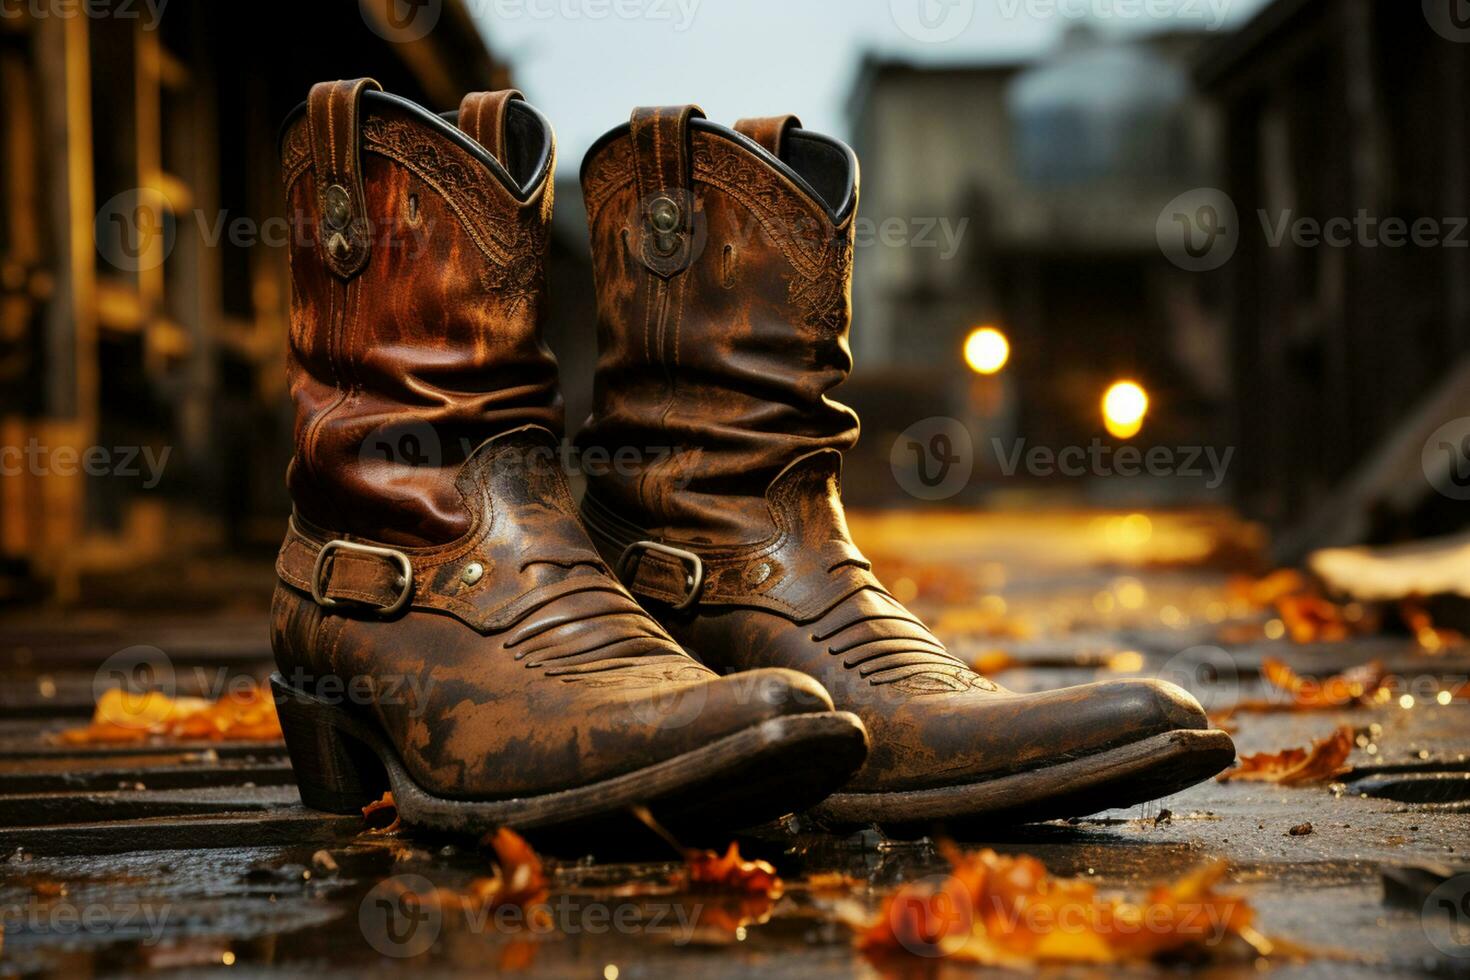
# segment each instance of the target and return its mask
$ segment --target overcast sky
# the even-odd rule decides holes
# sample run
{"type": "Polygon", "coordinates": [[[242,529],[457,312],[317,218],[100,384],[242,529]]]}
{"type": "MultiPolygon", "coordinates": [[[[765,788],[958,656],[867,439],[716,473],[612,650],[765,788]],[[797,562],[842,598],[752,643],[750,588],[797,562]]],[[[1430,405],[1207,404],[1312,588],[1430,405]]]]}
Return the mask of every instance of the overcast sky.
{"type": "Polygon", "coordinates": [[[588,145],[601,133],[624,120],[633,105],[698,102],[713,120],[730,125],[738,116],[797,112],[808,127],[845,137],[844,106],[862,55],[869,51],[919,62],[972,62],[1028,57],[1046,51],[1068,25],[1087,21],[1106,32],[1147,32],[1171,27],[1224,31],[1240,25],[1269,0],[466,0],[494,53],[511,61],[517,82],[556,125],[562,164],[576,166],[588,145]]]}

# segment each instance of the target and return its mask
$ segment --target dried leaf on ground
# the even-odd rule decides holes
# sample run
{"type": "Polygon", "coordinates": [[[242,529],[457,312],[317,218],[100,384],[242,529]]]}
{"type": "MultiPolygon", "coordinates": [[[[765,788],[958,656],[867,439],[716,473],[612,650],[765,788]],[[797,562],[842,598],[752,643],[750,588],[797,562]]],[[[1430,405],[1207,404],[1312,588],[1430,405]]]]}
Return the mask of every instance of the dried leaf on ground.
{"type": "Polygon", "coordinates": [[[495,874],[487,878],[478,878],[472,884],[470,892],[482,907],[495,907],[505,905],[527,906],[543,901],[550,890],[540,857],[522,837],[508,828],[502,827],[481,842],[489,845],[495,853],[497,865],[495,874]]]}
{"type": "MultiPolygon", "coordinates": [[[[712,851],[684,848],[645,806],[630,807],[632,813],[683,857],[684,865],[667,882],[664,888],[699,892],[703,895],[696,911],[696,935],[701,942],[728,943],[743,938],[743,927],[766,921],[783,893],[783,884],[772,865],[764,860],[748,861],[741,857],[737,844],[732,841],[723,856],[712,851]]],[[[648,884],[639,884],[623,894],[648,893],[648,884]]]]}
{"type": "Polygon", "coordinates": [[[392,792],[386,790],[379,799],[362,808],[363,819],[371,832],[385,834],[395,832],[400,828],[400,820],[392,792]]]}
{"type": "Polygon", "coordinates": [[[404,892],[413,901],[443,909],[461,909],[467,912],[482,912],[508,907],[520,908],[528,913],[526,924],[539,927],[549,921],[550,912],[545,903],[549,893],[549,885],[541,859],[525,840],[509,828],[503,827],[483,838],[482,843],[494,850],[496,865],[491,875],[474,878],[461,888],[437,887],[427,894],[404,892]]]}
{"type": "Polygon", "coordinates": [[[1309,586],[1305,576],[1296,569],[1285,568],[1276,570],[1262,577],[1236,576],[1230,580],[1228,587],[1231,598],[1246,602],[1253,606],[1264,608],[1272,606],[1278,599],[1305,591],[1309,586]]]}
{"type": "Polygon", "coordinates": [[[783,885],[773,866],[764,860],[746,861],[740,855],[737,843],[732,840],[723,856],[713,851],[685,848],[657,819],[646,806],[637,805],[630,808],[630,812],[682,856],[685,864],[680,876],[682,884],[692,889],[721,891],[736,895],[758,895],[774,898],[781,896],[783,885]]]}
{"type": "Polygon", "coordinates": [[[1223,772],[1216,778],[1220,781],[1255,781],[1289,785],[1299,785],[1328,782],[1347,771],[1346,761],[1354,746],[1354,733],[1350,726],[1342,726],[1328,737],[1315,741],[1310,748],[1291,748],[1275,753],[1260,753],[1240,756],[1239,767],[1223,772]]]}
{"type": "Polygon", "coordinates": [[[1045,962],[1106,964],[1145,961],[1167,953],[1211,951],[1229,936],[1244,940],[1257,954],[1269,954],[1272,945],[1252,928],[1253,912],[1241,898],[1217,895],[1212,889],[1227,873],[1224,861],[1209,864],[1174,884],[1154,888],[1141,903],[1101,897],[1092,882],[1051,878],[1042,864],[1030,856],[1002,856],[989,849],[965,853],[948,844],[941,846],[952,868],[941,880],[902,886],[885,903],[880,916],[859,935],[859,946],[871,957],[912,954],[927,957],[945,955],[960,961],[1023,970],[1045,962]]]}
{"type": "Polygon", "coordinates": [[[770,863],[763,860],[748,861],[743,859],[735,842],[731,842],[724,855],[718,855],[715,851],[685,851],[685,876],[692,891],[704,889],[737,894],[746,894],[779,897],[783,890],[783,883],[770,863]]]}
{"type": "Polygon", "coordinates": [[[144,742],[157,737],[196,741],[221,741],[280,740],[283,736],[273,696],[268,689],[257,685],[247,690],[227,693],[215,701],[190,697],[172,697],[157,691],[137,693],[118,688],[109,689],[99,698],[92,720],[87,726],[60,733],[60,740],[67,744],[90,744],[144,742]]]}
{"type": "Polygon", "coordinates": [[[1288,697],[1269,697],[1243,700],[1210,716],[1217,724],[1239,713],[1304,712],[1353,708],[1380,703],[1392,696],[1383,662],[1375,660],[1351,668],[1340,674],[1319,678],[1301,676],[1281,660],[1267,657],[1262,660],[1261,675],[1268,685],[1288,697]]]}
{"type": "Polygon", "coordinates": [[[1341,606],[1311,592],[1280,597],[1274,605],[1291,641],[1299,644],[1343,641],[1354,635],[1363,619],[1360,607],[1341,606]]]}
{"type": "Polygon", "coordinates": [[[1229,590],[1232,598],[1258,608],[1274,608],[1287,636],[1295,643],[1336,642],[1377,629],[1377,618],[1367,614],[1363,606],[1357,603],[1338,604],[1324,597],[1317,585],[1296,569],[1280,569],[1258,579],[1236,578],[1230,583],[1229,590]]]}
{"type": "Polygon", "coordinates": [[[1304,709],[1330,709],[1369,703],[1384,686],[1386,671],[1382,661],[1373,660],[1349,669],[1340,674],[1318,679],[1300,676],[1283,661],[1268,657],[1263,659],[1261,671],[1267,682],[1277,689],[1292,696],[1292,704],[1304,709]]]}
{"type": "Polygon", "coordinates": [[[1467,638],[1457,630],[1436,627],[1425,601],[1417,596],[1403,599],[1398,604],[1398,612],[1404,623],[1414,635],[1417,643],[1425,652],[1438,654],[1446,648],[1464,644],[1467,638]]]}

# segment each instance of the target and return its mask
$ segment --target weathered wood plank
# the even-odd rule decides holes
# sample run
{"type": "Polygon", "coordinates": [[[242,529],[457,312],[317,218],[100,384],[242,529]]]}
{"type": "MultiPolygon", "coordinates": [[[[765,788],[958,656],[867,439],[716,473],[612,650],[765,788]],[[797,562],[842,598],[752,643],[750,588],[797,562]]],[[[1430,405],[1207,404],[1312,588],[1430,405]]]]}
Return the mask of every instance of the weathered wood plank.
{"type": "Polygon", "coordinates": [[[326,844],[362,831],[364,821],[358,816],[331,816],[308,810],[298,805],[252,813],[225,813],[202,817],[177,817],[0,828],[0,854],[17,851],[38,856],[75,855],[110,855],[143,850],[177,850],[326,844]]]}

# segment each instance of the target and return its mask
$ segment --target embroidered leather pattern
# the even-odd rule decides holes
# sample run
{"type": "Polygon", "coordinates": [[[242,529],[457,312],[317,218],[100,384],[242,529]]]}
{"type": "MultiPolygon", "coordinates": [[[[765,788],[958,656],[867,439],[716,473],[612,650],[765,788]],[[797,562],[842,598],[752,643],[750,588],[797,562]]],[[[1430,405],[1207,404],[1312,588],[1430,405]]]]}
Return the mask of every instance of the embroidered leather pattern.
{"type": "Polygon", "coordinates": [[[720,139],[696,138],[694,161],[696,176],[735,198],[755,215],[771,241],[793,266],[795,274],[788,276],[788,299],[801,311],[804,322],[828,333],[840,333],[846,322],[846,305],[851,272],[851,225],[831,231],[831,223],[818,207],[780,179],[772,179],[770,168],[756,164],[739,148],[720,139]]]}
{"type": "Polygon", "coordinates": [[[824,257],[825,267],[821,273],[811,278],[796,275],[788,276],[788,296],[803,312],[803,319],[809,325],[829,335],[835,335],[844,331],[848,322],[848,311],[852,262],[850,236],[847,230],[834,236],[824,257]]]}
{"type": "Polygon", "coordinates": [[[490,292],[499,293],[509,314],[514,316],[544,293],[545,263],[553,189],[552,181],[548,181],[543,191],[543,201],[541,209],[522,208],[519,216],[521,244],[512,249],[510,261],[504,265],[494,265],[482,268],[480,272],[480,281],[483,288],[490,292]]]}
{"type": "Polygon", "coordinates": [[[588,167],[583,182],[584,202],[590,225],[595,225],[601,211],[613,195],[624,186],[632,185],[634,181],[630,140],[623,138],[615,141],[601,151],[588,167]]]}
{"type": "MultiPolygon", "coordinates": [[[[374,117],[361,125],[366,149],[396,161],[437,191],[460,217],[469,235],[492,264],[480,271],[481,288],[501,294],[510,313],[516,313],[541,292],[553,191],[549,181],[537,207],[517,207],[514,217],[506,215],[506,201],[481,166],[407,122],[374,117]]],[[[283,173],[287,189],[312,165],[308,128],[303,121],[289,128],[282,147],[283,173]]]]}
{"type": "Polygon", "coordinates": [[[495,266],[502,270],[529,259],[539,262],[543,253],[545,230],[540,227],[539,210],[528,216],[506,214],[509,202],[482,166],[444,140],[427,136],[422,128],[401,120],[374,117],[361,124],[365,150],[393,159],[439,193],[461,219],[468,234],[495,266]]]}
{"type": "MultiPolygon", "coordinates": [[[[800,310],[804,323],[830,334],[840,333],[847,319],[847,300],[851,275],[851,224],[835,231],[821,209],[773,173],[769,167],[753,162],[745,151],[723,139],[698,133],[693,136],[693,164],[695,179],[718,188],[744,205],[761,225],[770,241],[796,270],[788,279],[788,299],[800,310]]],[[[630,143],[622,138],[607,146],[589,166],[584,182],[584,194],[590,223],[594,224],[612,196],[633,182],[630,143]]]]}
{"type": "Polygon", "coordinates": [[[304,118],[290,127],[286,134],[281,151],[284,183],[288,191],[294,182],[311,165],[311,152],[308,128],[304,118]]]}

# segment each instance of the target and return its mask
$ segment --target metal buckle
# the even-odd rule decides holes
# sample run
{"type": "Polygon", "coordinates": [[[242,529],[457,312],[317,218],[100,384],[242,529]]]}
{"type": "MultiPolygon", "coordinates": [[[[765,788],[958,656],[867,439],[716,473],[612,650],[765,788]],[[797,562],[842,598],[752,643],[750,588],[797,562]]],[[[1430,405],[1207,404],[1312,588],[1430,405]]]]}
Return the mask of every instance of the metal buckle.
{"type": "Polygon", "coordinates": [[[312,597],[317,604],[325,609],[344,605],[341,601],[326,596],[322,590],[322,575],[326,560],[330,553],[337,550],[357,552],[394,561],[399,567],[401,592],[393,603],[376,607],[376,611],[382,616],[389,616],[401,610],[408,601],[413,591],[413,573],[411,561],[406,554],[397,550],[367,545],[335,538],[323,545],[315,560],[310,584],[312,597]]]}
{"type": "Polygon", "coordinates": [[[650,540],[633,542],[623,551],[617,563],[617,573],[619,578],[626,582],[630,581],[627,571],[633,555],[641,550],[663,554],[676,559],[689,568],[686,573],[685,584],[688,594],[682,601],[672,606],[675,611],[687,609],[698,599],[704,583],[705,570],[703,561],[698,555],[688,551],[650,540]]]}

